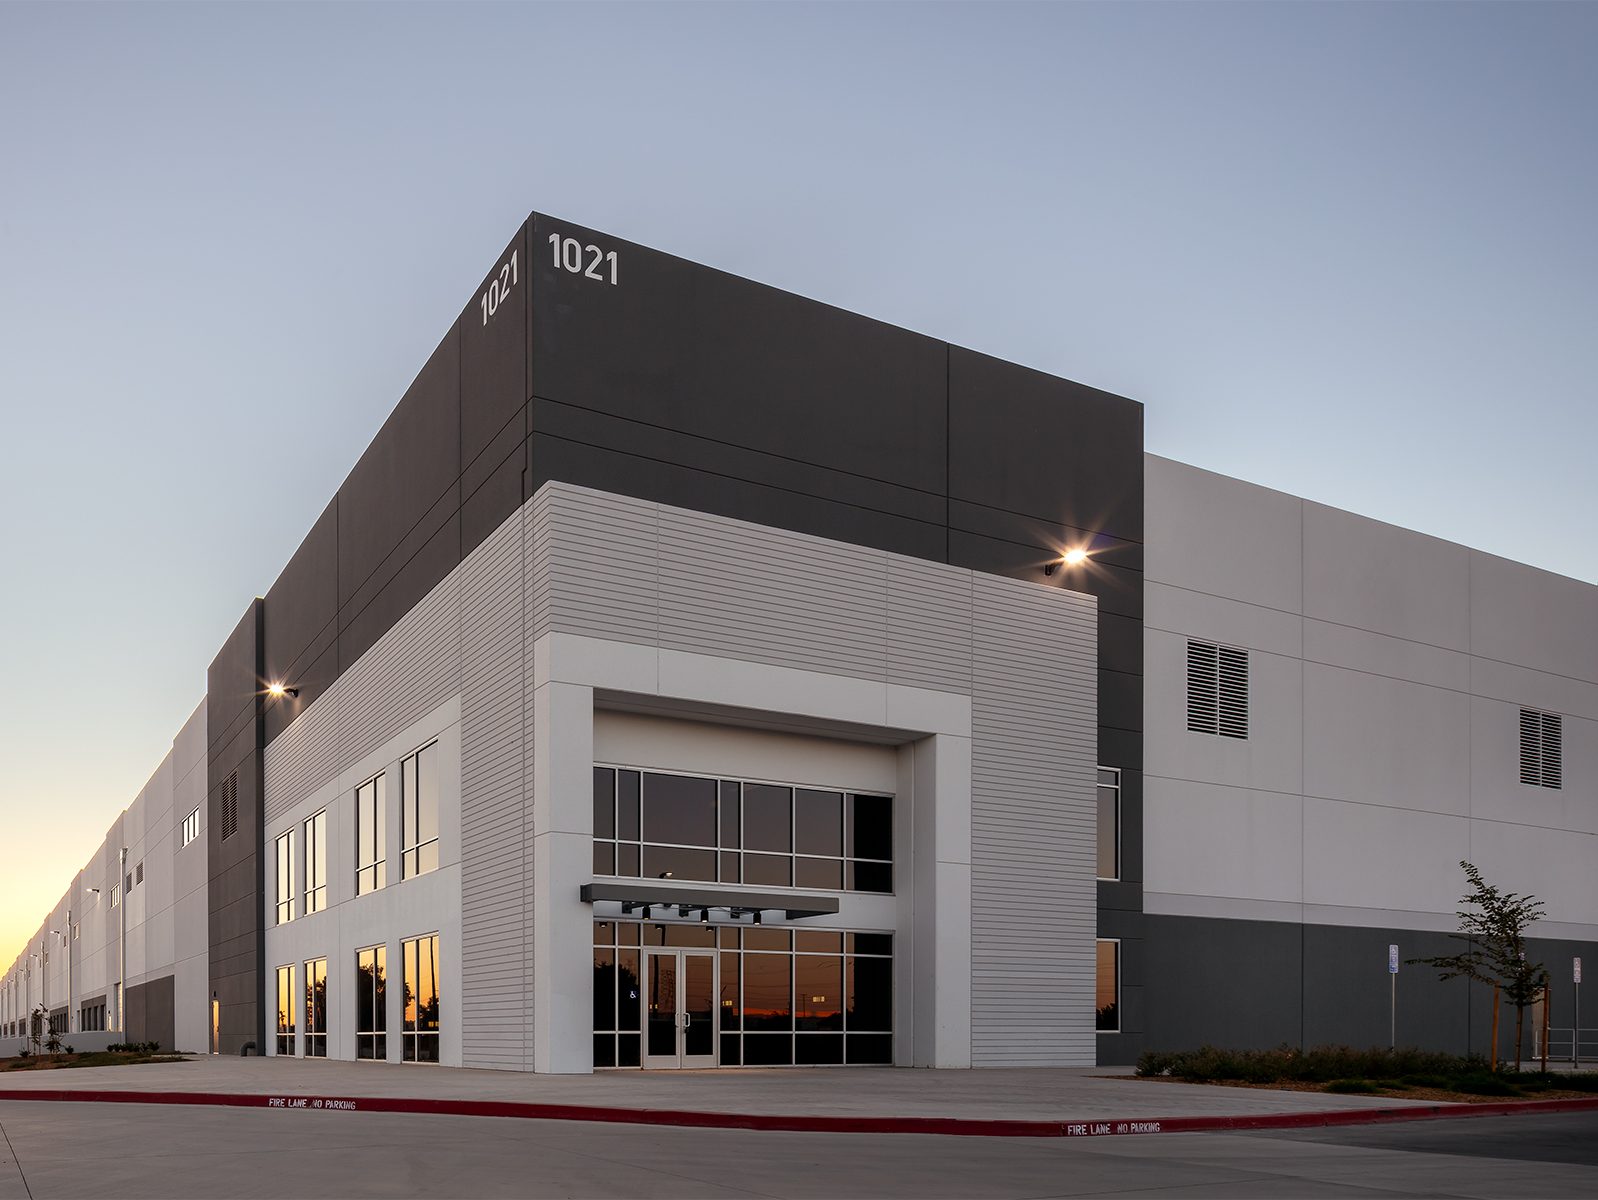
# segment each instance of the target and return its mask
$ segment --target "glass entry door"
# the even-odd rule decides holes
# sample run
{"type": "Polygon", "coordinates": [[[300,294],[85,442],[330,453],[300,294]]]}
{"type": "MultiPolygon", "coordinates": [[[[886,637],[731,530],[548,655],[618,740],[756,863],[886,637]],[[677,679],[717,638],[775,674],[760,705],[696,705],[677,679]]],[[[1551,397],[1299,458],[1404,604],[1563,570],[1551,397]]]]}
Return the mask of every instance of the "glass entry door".
{"type": "Polygon", "coordinates": [[[651,1069],[716,1066],[716,960],[715,953],[675,949],[645,949],[645,995],[643,1067],[651,1069]]]}

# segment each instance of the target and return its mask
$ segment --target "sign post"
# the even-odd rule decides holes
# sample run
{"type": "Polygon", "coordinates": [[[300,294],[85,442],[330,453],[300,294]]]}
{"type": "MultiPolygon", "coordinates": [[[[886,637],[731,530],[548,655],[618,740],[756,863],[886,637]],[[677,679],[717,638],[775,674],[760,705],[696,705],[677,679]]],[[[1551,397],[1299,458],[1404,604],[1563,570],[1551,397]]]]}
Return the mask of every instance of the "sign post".
{"type": "Polygon", "coordinates": [[[1390,978],[1390,1050],[1396,1049],[1396,981],[1399,968],[1399,947],[1395,944],[1390,944],[1388,952],[1388,971],[1390,978]]]}
{"type": "Polygon", "coordinates": [[[1581,957],[1577,956],[1573,960],[1574,1006],[1573,1013],[1573,1067],[1579,1070],[1580,1066],[1581,1042],[1581,1012],[1579,1002],[1579,995],[1582,971],[1581,957]]]}

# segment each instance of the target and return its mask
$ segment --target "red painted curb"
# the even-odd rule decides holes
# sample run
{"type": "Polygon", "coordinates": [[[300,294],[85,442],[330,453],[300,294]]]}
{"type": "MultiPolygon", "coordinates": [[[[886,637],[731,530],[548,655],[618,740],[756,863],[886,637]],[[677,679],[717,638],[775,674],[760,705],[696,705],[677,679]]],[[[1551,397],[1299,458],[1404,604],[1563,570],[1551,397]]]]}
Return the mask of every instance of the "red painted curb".
{"type": "Polygon", "coordinates": [[[234,1093],[0,1089],[0,1100],[222,1106],[325,1112],[373,1112],[574,1121],[796,1132],[911,1134],[1004,1137],[1077,1137],[1325,1127],[1424,1120],[1598,1110],[1598,1098],[1423,1105],[1402,1108],[1338,1110],[1286,1114],[1075,1121],[1052,1121],[923,1117],[861,1117],[730,1113],[684,1110],[637,1109],[523,1102],[385,1097],[309,1096],[234,1093]]]}

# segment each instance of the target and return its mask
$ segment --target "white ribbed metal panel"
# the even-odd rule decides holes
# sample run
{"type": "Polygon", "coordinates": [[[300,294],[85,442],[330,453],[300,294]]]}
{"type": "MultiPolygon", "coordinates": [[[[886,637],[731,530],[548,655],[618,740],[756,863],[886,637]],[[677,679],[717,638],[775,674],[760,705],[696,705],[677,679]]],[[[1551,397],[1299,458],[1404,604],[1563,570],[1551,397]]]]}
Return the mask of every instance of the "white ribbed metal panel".
{"type": "Polygon", "coordinates": [[[459,624],[460,604],[458,570],[440,582],[266,748],[264,817],[268,825],[338,773],[346,765],[360,758],[460,690],[459,624]]]}
{"type": "Polygon", "coordinates": [[[973,683],[972,820],[972,1061],[974,1066],[1068,1065],[1095,1061],[1094,1004],[1096,774],[1096,605],[1087,597],[979,573],[972,577],[973,683]]]}
{"type": "Polygon", "coordinates": [[[980,1065],[1093,1062],[1095,775],[1095,606],[1086,596],[561,484],[550,484],[486,540],[267,749],[267,808],[269,821],[452,694],[461,695],[462,1047],[465,1065],[518,1069],[532,1066],[532,645],[543,632],[557,631],[971,695],[973,699],[973,1061],[980,1065]]]}
{"type": "Polygon", "coordinates": [[[882,552],[661,505],[659,512],[660,565],[659,642],[660,647],[878,680],[885,679],[887,627],[886,558],[882,552]]]}
{"type": "Polygon", "coordinates": [[[972,695],[972,990],[973,1064],[985,1066],[1092,1063],[1096,1052],[1093,1024],[1096,916],[1096,603],[1087,596],[698,513],[549,484],[533,500],[538,627],[972,695]],[[653,564],[650,511],[659,517],[659,606],[652,613],[646,569],[653,564]]]}
{"type": "Polygon", "coordinates": [[[967,694],[971,692],[973,643],[971,572],[941,564],[888,556],[887,593],[887,682],[967,694]]]}
{"type": "Polygon", "coordinates": [[[521,509],[470,554],[460,567],[461,746],[462,980],[462,1051],[464,1065],[522,1070],[531,1066],[529,944],[531,920],[530,864],[531,808],[525,801],[528,764],[524,719],[528,704],[525,682],[524,542],[521,509]]]}
{"type": "Polygon", "coordinates": [[[661,562],[658,506],[643,501],[564,485],[548,485],[532,503],[528,526],[528,556],[533,566],[531,603],[533,612],[531,641],[551,630],[654,644],[658,625],[657,613],[661,562]]]}

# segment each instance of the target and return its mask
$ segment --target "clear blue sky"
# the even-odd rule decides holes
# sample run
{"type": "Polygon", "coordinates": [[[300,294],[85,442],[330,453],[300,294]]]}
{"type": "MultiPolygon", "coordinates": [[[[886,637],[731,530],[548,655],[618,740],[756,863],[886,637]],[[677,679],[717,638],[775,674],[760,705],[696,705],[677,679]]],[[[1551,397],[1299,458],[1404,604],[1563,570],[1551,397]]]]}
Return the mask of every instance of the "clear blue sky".
{"type": "Polygon", "coordinates": [[[1150,450],[1595,581],[1598,577],[1595,381],[1598,376],[1598,4],[325,6],[8,5],[0,7],[0,525],[3,532],[0,964],[139,789],[204,691],[205,667],[253,594],[266,588],[520,221],[534,208],[1146,402],[1150,450]]]}

